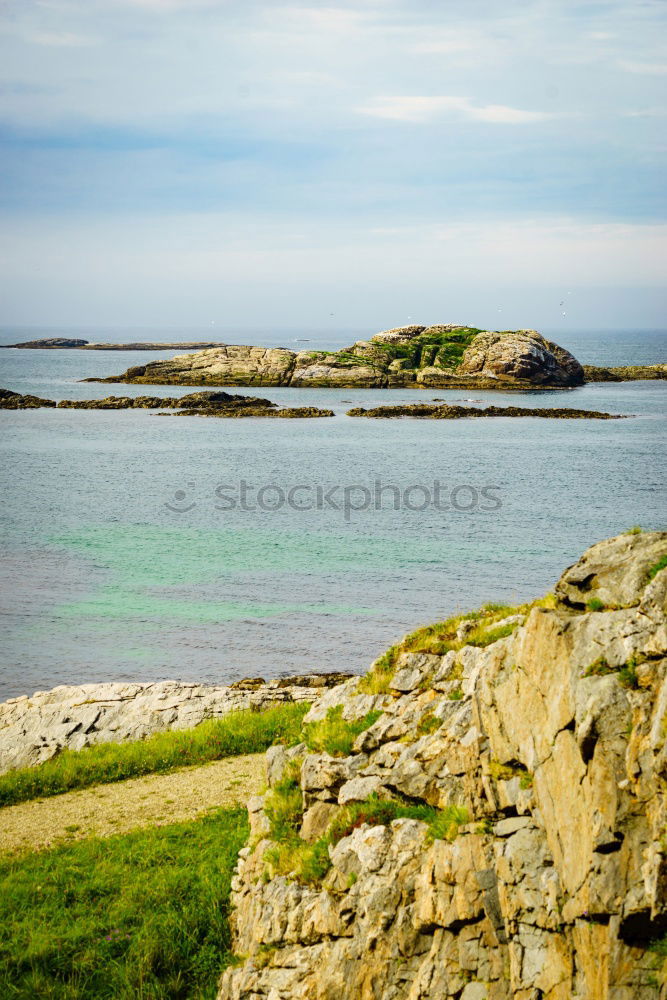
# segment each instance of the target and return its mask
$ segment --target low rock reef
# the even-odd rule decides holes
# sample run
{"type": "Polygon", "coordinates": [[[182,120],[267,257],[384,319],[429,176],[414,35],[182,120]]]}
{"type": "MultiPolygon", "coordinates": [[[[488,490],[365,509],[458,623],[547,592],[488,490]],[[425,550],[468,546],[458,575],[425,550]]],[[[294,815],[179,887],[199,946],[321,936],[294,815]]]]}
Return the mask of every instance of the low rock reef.
{"type": "Polygon", "coordinates": [[[347,411],[347,416],[354,417],[385,418],[408,417],[423,419],[451,420],[473,417],[534,417],[562,419],[623,419],[626,415],[612,414],[600,411],[569,408],[543,408],[503,407],[492,406],[483,408],[442,404],[438,405],[418,404],[387,405],[366,409],[360,406],[347,411]]]}
{"type": "Polygon", "coordinates": [[[90,342],[84,339],[66,338],[45,338],[20,343],[4,345],[0,344],[0,347],[20,349],[69,349],[92,350],[137,351],[189,350],[199,350],[227,346],[223,343],[208,341],[164,343],[154,342],[102,343],[90,342]]]}
{"type": "Polygon", "coordinates": [[[611,382],[645,380],[662,380],[667,379],[667,364],[658,364],[641,366],[632,365],[607,368],[588,365],[583,366],[584,373],[586,382],[611,382]]]}
{"type": "Polygon", "coordinates": [[[345,682],[352,674],[326,673],[286,677],[267,682],[260,678],[242,680],[229,686],[217,686],[169,681],[150,683],[112,683],[63,686],[12,699],[0,704],[0,773],[45,762],[65,749],[78,750],[101,743],[137,740],[167,729],[188,729],[207,719],[223,717],[233,711],[248,710],[260,711],[282,703],[313,701],[324,689],[345,682]]]}
{"type": "Polygon", "coordinates": [[[124,374],[94,381],[156,384],[231,385],[384,388],[398,387],[481,388],[505,388],[565,387],[584,384],[583,368],[570,353],[532,330],[497,332],[450,324],[427,327],[411,326],[381,332],[367,341],[358,341],[350,347],[336,352],[304,351],[297,353],[287,349],[229,345],[225,347],[130,368],[124,374]]]}
{"type": "Polygon", "coordinates": [[[170,408],[176,410],[175,414],[163,413],[157,415],[166,416],[249,417],[292,418],[334,417],[334,411],[315,407],[281,407],[267,399],[231,394],[220,391],[203,391],[179,397],[158,397],[154,396],[122,397],[111,396],[98,400],[62,400],[58,402],[30,395],[24,395],[5,389],[0,389],[0,408],[11,409],[58,408],[108,410],[135,409],[157,409],[170,408]]]}
{"type": "Polygon", "coordinates": [[[636,1000],[655,1000],[664,995],[662,960],[667,929],[667,533],[632,532],[595,545],[560,577],[553,595],[520,608],[487,607],[414,632],[380,658],[363,679],[353,678],[323,694],[306,717],[301,745],[272,747],[266,755],[268,791],[248,803],[253,837],[240,854],[233,884],[233,946],[240,960],[221,977],[218,1000],[636,1000]]]}

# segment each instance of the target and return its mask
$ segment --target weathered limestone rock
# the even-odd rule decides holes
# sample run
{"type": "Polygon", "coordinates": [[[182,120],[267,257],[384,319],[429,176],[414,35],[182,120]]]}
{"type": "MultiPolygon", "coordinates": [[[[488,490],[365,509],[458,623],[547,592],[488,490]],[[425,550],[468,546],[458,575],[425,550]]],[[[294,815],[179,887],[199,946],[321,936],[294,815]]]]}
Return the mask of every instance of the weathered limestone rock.
{"type": "MultiPolygon", "coordinates": [[[[305,811],[301,835],[312,845],[336,817],[343,817],[339,842],[329,842],[330,867],[323,880],[305,885],[283,876],[266,879],[264,853],[271,843],[265,838],[240,858],[233,894],[234,944],[246,960],[223,974],[218,1000],[566,1000],[662,1000],[657,957],[646,946],[667,932],[667,569],[654,570],[667,551],[667,533],[621,536],[593,547],[562,576],[555,590],[560,599],[515,620],[513,633],[482,647],[464,645],[445,654],[402,653],[388,695],[359,695],[354,679],[327,693],[309,712],[310,721],[325,718],[328,709],[342,704],[344,719],[360,719],[373,703],[384,714],[358,737],[349,758],[308,753],[300,769],[305,811]],[[458,808],[458,837],[413,818],[398,818],[384,825],[344,819],[351,804],[361,809],[369,794],[380,799],[458,808]],[[616,607],[601,611],[584,608],[589,586],[616,607]]],[[[285,751],[271,751],[270,768],[285,757],[285,751]]],[[[266,829],[253,817],[253,829],[266,838],[266,829]]]]}
{"type": "Polygon", "coordinates": [[[488,374],[502,378],[512,378],[525,379],[538,384],[543,383],[568,386],[583,384],[584,378],[583,369],[577,360],[566,350],[547,340],[534,330],[520,330],[509,334],[488,331],[478,334],[464,355],[460,367],[460,371],[471,374],[488,374]]]}
{"type": "Polygon", "coordinates": [[[648,571],[666,551],[661,534],[640,532],[621,535],[601,542],[591,547],[583,557],[565,571],[556,586],[556,594],[565,604],[575,608],[583,609],[591,598],[598,598],[606,608],[625,607],[639,603],[648,582],[648,571]]]}

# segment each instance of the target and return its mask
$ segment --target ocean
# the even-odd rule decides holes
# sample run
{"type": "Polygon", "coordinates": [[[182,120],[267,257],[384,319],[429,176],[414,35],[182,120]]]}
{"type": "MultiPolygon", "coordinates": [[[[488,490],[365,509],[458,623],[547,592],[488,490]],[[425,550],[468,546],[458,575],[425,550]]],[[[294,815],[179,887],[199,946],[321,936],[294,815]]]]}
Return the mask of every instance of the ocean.
{"type": "MultiPolygon", "coordinates": [[[[470,395],[482,405],[573,406],[633,415],[632,419],[602,422],[499,418],[445,422],[346,418],[349,406],[439,398],[460,402],[465,395],[452,390],[233,389],[270,398],[280,404],[325,406],[336,411],[335,419],[283,420],[159,417],[148,411],[0,410],[4,489],[0,578],[2,609],[0,699],[62,684],[167,678],[223,684],[247,676],[271,677],[312,670],[361,670],[405,632],[487,601],[519,602],[544,593],[589,544],[638,524],[649,530],[665,527],[666,382],[597,383],[572,390],[502,394],[476,391],[470,395]]],[[[122,373],[128,366],[179,353],[0,350],[0,386],[53,398],[96,398],[111,394],[180,395],[192,388],[80,384],[84,377],[122,373]]],[[[339,348],[377,331],[143,330],[0,330],[0,343],[64,334],[98,341],[219,339],[230,343],[339,348]]],[[[607,365],[663,363],[667,356],[667,331],[544,332],[585,362],[607,365]]]]}

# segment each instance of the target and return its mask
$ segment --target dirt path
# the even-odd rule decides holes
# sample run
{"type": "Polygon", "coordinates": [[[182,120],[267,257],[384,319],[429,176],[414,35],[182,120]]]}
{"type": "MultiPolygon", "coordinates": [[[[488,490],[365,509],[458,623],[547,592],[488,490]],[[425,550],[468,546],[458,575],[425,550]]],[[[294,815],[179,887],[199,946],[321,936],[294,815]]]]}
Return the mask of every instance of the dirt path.
{"type": "Polygon", "coordinates": [[[152,775],[18,804],[0,809],[0,852],[38,850],[94,835],[104,837],[151,825],[161,825],[191,819],[212,808],[246,802],[250,796],[259,793],[264,783],[264,753],[234,757],[164,775],[152,775]]]}

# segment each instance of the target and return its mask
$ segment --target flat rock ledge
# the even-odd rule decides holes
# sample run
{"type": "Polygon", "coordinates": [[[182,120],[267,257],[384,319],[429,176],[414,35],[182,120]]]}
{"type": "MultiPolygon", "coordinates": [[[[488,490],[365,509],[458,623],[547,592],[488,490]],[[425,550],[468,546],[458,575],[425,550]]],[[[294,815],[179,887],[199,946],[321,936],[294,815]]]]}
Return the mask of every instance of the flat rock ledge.
{"type": "Polygon", "coordinates": [[[304,722],[322,721],[330,708],[350,721],[381,713],[356,739],[350,755],[333,757],[301,746],[271,748],[266,755],[269,793],[249,800],[252,840],[241,852],[232,885],[233,946],[240,960],[221,976],[218,1000],[665,1000],[665,968],[650,944],[667,933],[667,572],[667,532],[621,535],[596,545],[563,574],[550,601],[506,620],[503,636],[485,646],[459,645],[448,651],[399,652],[386,693],[362,693],[355,679],[322,695],[304,722]],[[314,844],[336,821],[341,838],[328,844],[329,869],[322,875],[288,873],[293,853],[277,876],[271,833],[272,799],[297,775],[302,795],[301,839],[314,844]],[[384,825],[364,821],[363,801],[372,794],[399,804],[465,809],[457,835],[442,836],[415,818],[398,818],[384,825]],[[356,801],[363,811],[352,822],[346,810],[356,801]]]}
{"type": "Polygon", "coordinates": [[[242,680],[230,686],[214,686],[166,680],[154,683],[112,683],[63,686],[8,700],[0,705],[0,773],[17,768],[37,765],[54,757],[63,749],[77,750],[105,742],[122,742],[142,739],[154,733],[172,729],[188,729],[207,719],[221,717],[238,710],[260,711],[284,703],[314,701],[324,689],[345,682],[351,674],[329,673],[287,677],[267,682],[260,678],[242,680]]]}

